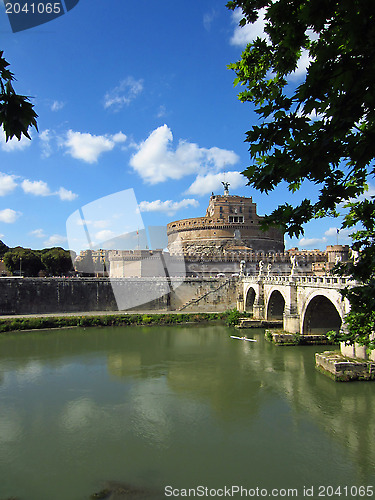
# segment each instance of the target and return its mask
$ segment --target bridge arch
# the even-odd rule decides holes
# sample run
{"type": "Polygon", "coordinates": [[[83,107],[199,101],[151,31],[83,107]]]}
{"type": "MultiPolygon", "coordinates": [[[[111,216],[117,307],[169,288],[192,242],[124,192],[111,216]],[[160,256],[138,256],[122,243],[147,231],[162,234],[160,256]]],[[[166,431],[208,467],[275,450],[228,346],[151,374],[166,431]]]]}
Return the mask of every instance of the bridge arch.
{"type": "Polygon", "coordinates": [[[282,320],[285,308],[286,302],[284,296],[279,289],[274,289],[269,293],[266,309],[266,320],[282,320]]]}
{"type": "Polygon", "coordinates": [[[256,298],[256,292],[254,288],[253,287],[249,287],[246,292],[245,299],[245,309],[243,309],[247,312],[253,312],[253,308],[256,298]]]}
{"type": "Polygon", "coordinates": [[[302,316],[301,334],[324,334],[332,330],[339,332],[343,319],[343,312],[341,311],[341,307],[337,307],[338,303],[341,302],[341,295],[339,295],[337,291],[337,297],[330,296],[333,294],[328,294],[321,291],[317,291],[309,297],[305,304],[304,310],[302,316]]]}

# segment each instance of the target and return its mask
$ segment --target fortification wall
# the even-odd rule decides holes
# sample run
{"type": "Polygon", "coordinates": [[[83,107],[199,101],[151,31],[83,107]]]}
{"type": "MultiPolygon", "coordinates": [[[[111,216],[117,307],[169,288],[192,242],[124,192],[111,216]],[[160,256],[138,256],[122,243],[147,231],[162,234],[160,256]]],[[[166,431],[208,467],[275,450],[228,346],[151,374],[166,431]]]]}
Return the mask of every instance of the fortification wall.
{"type": "Polygon", "coordinates": [[[177,277],[170,280],[159,278],[142,278],[120,279],[91,278],[0,278],[0,315],[61,313],[130,310],[158,310],[162,311],[177,310],[187,302],[207,294],[204,300],[199,302],[194,310],[224,311],[236,303],[235,283],[227,289],[217,290],[223,280],[212,278],[187,278],[183,281],[177,277]]]}

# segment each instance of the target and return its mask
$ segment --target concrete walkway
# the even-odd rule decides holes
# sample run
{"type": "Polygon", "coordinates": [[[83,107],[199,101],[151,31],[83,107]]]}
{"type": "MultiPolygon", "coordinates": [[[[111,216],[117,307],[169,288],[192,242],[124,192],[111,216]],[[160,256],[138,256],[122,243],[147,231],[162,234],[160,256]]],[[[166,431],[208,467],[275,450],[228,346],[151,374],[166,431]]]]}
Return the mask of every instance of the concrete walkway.
{"type": "Polygon", "coordinates": [[[3,319],[11,319],[34,318],[62,317],[83,316],[90,316],[133,315],[142,315],[146,314],[153,315],[159,314],[163,315],[172,314],[212,314],[224,312],[225,311],[175,311],[155,310],[133,311],[120,311],[87,311],[77,312],[55,313],[45,313],[29,314],[7,315],[0,315],[0,321],[3,319]]]}

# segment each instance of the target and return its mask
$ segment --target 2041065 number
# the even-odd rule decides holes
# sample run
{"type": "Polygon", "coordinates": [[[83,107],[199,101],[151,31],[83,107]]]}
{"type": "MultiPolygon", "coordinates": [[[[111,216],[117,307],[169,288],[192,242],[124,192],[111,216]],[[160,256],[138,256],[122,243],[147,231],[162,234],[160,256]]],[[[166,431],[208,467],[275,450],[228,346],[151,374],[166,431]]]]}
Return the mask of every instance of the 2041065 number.
{"type": "Polygon", "coordinates": [[[7,14],[42,14],[57,14],[61,13],[61,3],[38,3],[34,2],[30,3],[29,2],[21,3],[15,2],[17,3],[6,3],[5,6],[7,14]]]}

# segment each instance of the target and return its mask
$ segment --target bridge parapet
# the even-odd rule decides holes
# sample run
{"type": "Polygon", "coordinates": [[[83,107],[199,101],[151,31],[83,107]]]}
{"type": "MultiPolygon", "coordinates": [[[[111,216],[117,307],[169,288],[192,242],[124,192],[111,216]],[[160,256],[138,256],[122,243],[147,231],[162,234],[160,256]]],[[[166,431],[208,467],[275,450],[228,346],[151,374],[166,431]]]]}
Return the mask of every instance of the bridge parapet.
{"type": "Polygon", "coordinates": [[[279,275],[273,275],[263,276],[256,275],[252,276],[247,276],[242,279],[243,284],[249,283],[278,284],[286,285],[291,284],[301,286],[331,288],[341,289],[346,286],[354,286],[358,283],[348,277],[339,277],[330,275],[322,276],[301,276],[279,275]]]}

